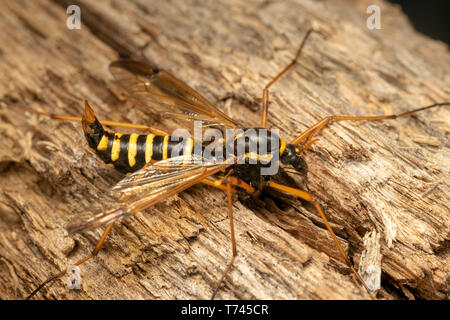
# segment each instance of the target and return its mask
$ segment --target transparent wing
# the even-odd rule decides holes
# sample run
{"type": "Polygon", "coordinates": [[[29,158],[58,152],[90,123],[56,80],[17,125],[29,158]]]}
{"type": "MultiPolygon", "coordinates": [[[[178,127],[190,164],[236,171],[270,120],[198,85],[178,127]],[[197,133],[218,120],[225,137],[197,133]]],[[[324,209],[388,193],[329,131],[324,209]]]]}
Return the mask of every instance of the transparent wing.
{"type": "Polygon", "coordinates": [[[167,72],[158,70],[145,63],[129,60],[119,60],[110,64],[110,71],[114,77],[117,84],[127,91],[131,100],[138,104],[151,109],[152,113],[160,115],[162,120],[175,119],[179,128],[180,122],[184,122],[183,126],[188,129],[191,129],[192,121],[197,120],[202,121],[205,126],[223,126],[233,128],[240,128],[240,124],[235,121],[219,110],[193,89],[167,72]]]}
{"type": "Polygon", "coordinates": [[[134,173],[126,177],[115,185],[112,189],[113,193],[121,203],[121,207],[93,217],[80,223],[69,226],[68,231],[72,233],[103,226],[141,211],[156,203],[180,192],[235,163],[233,158],[219,163],[212,162],[199,156],[194,155],[171,158],[149,165],[134,173]]]}

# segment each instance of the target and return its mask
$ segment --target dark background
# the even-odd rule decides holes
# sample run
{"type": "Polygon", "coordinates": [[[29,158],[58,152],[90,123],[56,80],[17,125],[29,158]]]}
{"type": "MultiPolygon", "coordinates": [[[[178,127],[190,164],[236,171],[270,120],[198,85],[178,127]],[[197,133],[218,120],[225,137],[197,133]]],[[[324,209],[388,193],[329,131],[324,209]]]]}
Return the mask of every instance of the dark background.
{"type": "Polygon", "coordinates": [[[416,30],[432,38],[440,40],[450,45],[450,0],[389,0],[389,2],[401,5],[403,11],[409,18],[416,30]]]}

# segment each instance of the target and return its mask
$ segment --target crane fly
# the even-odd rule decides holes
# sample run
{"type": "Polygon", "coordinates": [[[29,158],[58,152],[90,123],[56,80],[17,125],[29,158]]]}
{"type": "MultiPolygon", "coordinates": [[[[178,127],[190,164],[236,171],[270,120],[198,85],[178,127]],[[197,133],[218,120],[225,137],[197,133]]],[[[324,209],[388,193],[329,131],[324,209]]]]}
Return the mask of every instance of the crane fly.
{"type": "MultiPolygon", "coordinates": [[[[262,90],[261,115],[259,127],[255,127],[252,136],[242,133],[230,140],[220,139],[222,151],[228,147],[243,145],[245,151],[243,155],[233,152],[224,157],[212,152],[208,158],[204,156],[206,148],[203,143],[191,138],[181,140],[165,130],[144,125],[98,120],[91,106],[85,100],[85,110],[82,117],[50,114],[21,107],[27,111],[32,112],[55,119],[77,121],[81,121],[88,144],[106,164],[128,175],[111,188],[119,203],[118,207],[69,226],[68,230],[72,233],[100,227],[106,228],[91,254],[73,264],[79,266],[97,255],[113,225],[122,219],[133,215],[198,183],[202,183],[224,190],[227,194],[228,215],[230,226],[232,255],[212,292],[211,298],[214,298],[221,285],[232,268],[237,255],[237,248],[233,221],[232,194],[239,191],[257,195],[262,188],[275,189],[294,196],[311,203],[318,212],[342,257],[365,290],[370,291],[354,267],[341,245],[329,223],[324,212],[313,194],[302,190],[274,182],[269,175],[262,175],[260,171],[268,165],[263,159],[275,159],[285,167],[291,166],[296,172],[304,172],[306,167],[302,155],[317,141],[316,136],[332,122],[343,121],[369,121],[393,119],[408,116],[416,112],[450,104],[449,102],[437,103],[398,114],[374,116],[329,116],[317,122],[288,143],[276,135],[263,135],[263,132],[273,133],[266,129],[269,104],[269,89],[279,78],[295,65],[307,40],[315,30],[311,29],[306,33],[292,62],[279,72],[262,90]],[[144,130],[145,134],[123,134],[103,129],[105,125],[144,130]],[[250,141],[258,146],[257,152],[249,152],[250,141]]],[[[160,115],[162,120],[168,126],[192,130],[192,124],[199,120],[206,127],[235,130],[244,129],[242,125],[219,110],[193,89],[167,72],[155,68],[146,63],[130,60],[119,60],[110,64],[110,70],[117,84],[127,92],[129,99],[138,105],[160,115]]],[[[47,284],[66,274],[68,270],[64,270],[50,277],[31,293],[29,299],[47,284]]]]}

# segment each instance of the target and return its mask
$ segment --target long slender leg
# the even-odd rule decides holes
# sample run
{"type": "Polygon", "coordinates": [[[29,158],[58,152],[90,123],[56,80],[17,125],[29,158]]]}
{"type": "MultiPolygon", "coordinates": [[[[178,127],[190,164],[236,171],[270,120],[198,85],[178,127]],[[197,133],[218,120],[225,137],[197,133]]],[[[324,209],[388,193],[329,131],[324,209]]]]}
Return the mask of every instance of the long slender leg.
{"type": "Polygon", "coordinates": [[[312,194],[298,189],[278,184],[273,182],[269,182],[269,186],[275,189],[281,190],[291,194],[309,202],[311,202],[319,213],[324,222],[325,225],[332,237],[337,247],[347,264],[370,295],[370,291],[363,280],[354,268],[352,264],[340,244],[325,215],[319,204],[312,194]]]}
{"type": "MultiPolygon", "coordinates": [[[[233,186],[239,187],[243,189],[249,193],[253,193],[255,192],[255,188],[254,188],[245,182],[233,176],[229,176],[220,179],[216,179],[208,178],[200,182],[206,184],[207,184],[222,190],[227,191],[226,186],[223,185],[223,182],[226,181],[233,186]]],[[[235,189],[232,188],[232,192],[235,192],[235,189]]]]}
{"type": "MultiPolygon", "coordinates": [[[[220,180],[218,180],[210,178],[209,178],[202,180],[201,183],[214,187],[223,191],[227,191],[227,186],[222,184],[223,183],[219,184],[216,182],[220,180]]],[[[231,187],[231,192],[234,193],[236,192],[236,189],[232,188],[231,187]]]]}
{"type": "MultiPolygon", "coordinates": [[[[105,229],[95,248],[94,249],[91,254],[80,260],[75,263],[74,265],[78,266],[96,256],[102,247],[107,236],[111,229],[114,223],[110,223],[105,229]]],[[[52,276],[49,278],[35,289],[26,299],[27,300],[31,298],[38,292],[46,285],[51,282],[65,275],[66,274],[68,269],[66,269],[57,274],[52,276]]]]}
{"type": "Polygon", "coordinates": [[[231,176],[227,178],[227,182],[231,184],[232,185],[239,187],[250,193],[250,194],[255,192],[255,188],[254,188],[242,180],[239,179],[233,176],[231,176]]]}
{"type": "Polygon", "coordinates": [[[264,128],[266,127],[268,110],[269,104],[269,88],[285,73],[292,67],[295,65],[306,42],[306,41],[312,32],[316,30],[310,28],[303,39],[294,59],[280,72],[264,87],[262,95],[261,114],[261,127],[264,128]]]}
{"type": "Polygon", "coordinates": [[[237,255],[237,249],[234,228],[233,214],[232,205],[232,199],[231,184],[227,182],[226,185],[227,190],[228,208],[228,213],[230,221],[231,238],[232,244],[232,257],[228,263],[221,277],[217,283],[211,297],[211,300],[213,300],[225,278],[228,273],[231,269],[234,263],[235,259],[237,255]]]}
{"type": "Polygon", "coordinates": [[[442,103],[437,103],[427,106],[419,108],[406,112],[398,114],[391,115],[373,116],[333,116],[327,117],[319,121],[315,124],[309,128],[291,142],[291,144],[298,144],[305,140],[310,141],[314,135],[318,133],[326,127],[330,122],[335,121],[341,121],[345,120],[356,121],[366,120],[371,121],[392,119],[396,119],[402,117],[408,116],[414,113],[425,110],[446,105],[450,105],[450,102],[444,102],[442,103]]]}
{"type": "MultiPolygon", "coordinates": [[[[98,120],[103,125],[117,127],[122,127],[140,130],[148,131],[156,135],[169,135],[169,133],[161,129],[144,125],[130,123],[110,121],[108,120],[98,120]]],[[[50,113],[41,112],[24,106],[15,105],[15,107],[24,111],[36,114],[50,118],[60,120],[77,121],[81,122],[82,117],[78,117],[65,115],[58,115],[50,113]]],[[[86,99],[84,103],[89,105],[86,99]]]]}
{"type": "Polygon", "coordinates": [[[211,299],[215,299],[214,298],[218,291],[226,276],[229,272],[234,264],[235,259],[237,255],[237,249],[234,228],[233,214],[232,207],[232,193],[237,191],[231,186],[233,185],[243,189],[250,193],[256,192],[254,188],[245,182],[233,176],[226,176],[226,178],[214,180],[215,179],[207,179],[200,181],[203,183],[217,188],[223,190],[225,189],[227,192],[228,208],[228,215],[230,220],[230,224],[232,247],[232,257],[228,263],[212,294],[211,299]],[[222,185],[225,184],[225,186],[222,185]]]}

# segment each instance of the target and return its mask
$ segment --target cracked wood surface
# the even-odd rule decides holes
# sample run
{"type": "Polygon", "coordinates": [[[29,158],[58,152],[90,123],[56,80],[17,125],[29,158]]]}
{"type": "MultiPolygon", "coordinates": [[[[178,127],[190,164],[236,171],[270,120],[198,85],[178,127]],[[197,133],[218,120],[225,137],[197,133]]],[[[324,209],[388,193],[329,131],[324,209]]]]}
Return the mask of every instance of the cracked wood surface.
{"type": "MultiPolygon", "coordinates": [[[[450,98],[450,56],[447,46],[415,32],[399,8],[379,1],[232,1],[206,5],[199,1],[80,1],[82,30],[66,29],[66,8],[75,1],[5,1],[0,2],[0,98],[43,111],[80,116],[83,99],[88,99],[100,118],[153,125],[154,119],[124,101],[112,85],[107,66],[120,55],[131,55],[147,60],[183,80],[238,121],[250,126],[258,123],[261,89],[293,56],[308,27],[320,28],[322,35],[312,34],[298,64],[272,87],[268,126],[277,129],[289,141],[320,119],[332,114],[369,115],[397,113],[450,98]],[[366,7],[375,3],[381,7],[382,31],[366,29],[366,7]]],[[[376,298],[387,299],[408,298],[445,299],[449,291],[449,145],[450,109],[440,108],[395,121],[332,124],[305,155],[309,170],[305,178],[287,173],[278,181],[312,192],[323,207],[345,249],[364,275],[368,266],[381,267],[381,287],[376,298]]],[[[47,277],[90,253],[102,230],[68,236],[64,226],[81,214],[99,212],[110,202],[109,189],[122,175],[107,167],[88,149],[80,124],[51,120],[22,112],[2,103],[0,129],[0,299],[22,299],[47,277]]],[[[116,225],[97,258],[81,266],[82,290],[68,290],[65,285],[66,277],[43,289],[36,298],[65,299],[207,299],[232,253],[225,193],[200,184],[116,225]]],[[[269,191],[256,200],[233,202],[239,256],[217,299],[358,299],[367,297],[354,282],[314,207],[281,193],[269,191]]]]}

